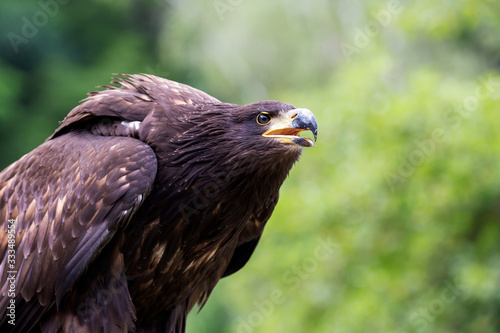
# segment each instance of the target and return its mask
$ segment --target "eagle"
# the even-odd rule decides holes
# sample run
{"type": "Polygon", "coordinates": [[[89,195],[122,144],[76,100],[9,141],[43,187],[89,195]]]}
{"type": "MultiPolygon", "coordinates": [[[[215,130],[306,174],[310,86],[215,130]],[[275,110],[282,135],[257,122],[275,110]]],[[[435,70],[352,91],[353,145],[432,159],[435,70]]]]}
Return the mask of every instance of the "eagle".
{"type": "Polygon", "coordinates": [[[250,258],[277,203],[280,187],[304,148],[314,146],[318,131],[316,119],[310,110],[277,101],[262,101],[244,105],[226,103],[190,86],[147,74],[133,75],[119,74],[99,91],[93,92],[67,115],[52,135],[42,144],[0,172],[0,331],[8,332],[185,332],[187,314],[197,304],[202,307],[219,280],[240,270],[250,258]],[[299,134],[304,131],[310,132],[309,136],[299,134]]]}

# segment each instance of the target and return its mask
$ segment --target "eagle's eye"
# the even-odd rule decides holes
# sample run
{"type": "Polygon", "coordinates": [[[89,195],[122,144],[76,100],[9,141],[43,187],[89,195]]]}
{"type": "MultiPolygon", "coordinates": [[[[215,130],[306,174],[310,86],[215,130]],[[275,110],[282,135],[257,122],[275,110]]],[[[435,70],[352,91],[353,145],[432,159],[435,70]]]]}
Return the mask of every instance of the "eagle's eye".
{"type": "Polygon", "coordinates": [[[267,113],[261,113],[257,116],[256,120],[259,125],[267,125],[272,119],[272,117],[267,113]]]}

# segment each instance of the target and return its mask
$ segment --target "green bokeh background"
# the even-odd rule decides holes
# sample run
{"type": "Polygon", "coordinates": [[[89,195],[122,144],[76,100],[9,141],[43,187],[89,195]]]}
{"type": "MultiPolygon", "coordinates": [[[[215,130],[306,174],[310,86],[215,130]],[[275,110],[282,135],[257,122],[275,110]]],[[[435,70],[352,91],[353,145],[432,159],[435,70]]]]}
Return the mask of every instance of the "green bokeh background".
{"type": "Polygon", "coordinates": [[[228,102],[243,103],[276,98],[314,111],[320,128],[317,147],[306,149],[281,190],[281,199],[250,262],[238,273],[221,281],[200,313],[193,311],[188,318],[188,332],[336,332],[343,333],[372,332],[500,332],[500,1],[457,0],[453,1],[378,1],[320,0],[303,1],[225,0],[145,0],[34,1],[21,0],[0,2],[0,170],[40,144],[87,92],[109,82],[112,73],[150,73],[192,85],[228,102]]]}

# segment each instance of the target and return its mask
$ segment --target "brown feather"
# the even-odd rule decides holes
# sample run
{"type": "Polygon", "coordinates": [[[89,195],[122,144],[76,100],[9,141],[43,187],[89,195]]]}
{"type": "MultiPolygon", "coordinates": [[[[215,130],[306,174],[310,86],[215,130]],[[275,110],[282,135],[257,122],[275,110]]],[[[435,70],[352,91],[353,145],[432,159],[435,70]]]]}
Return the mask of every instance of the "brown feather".
{"type": "Polygon", "coordinates": [[[282,102],[266,101],[241,106],[222,102],[192,87],[150,75],[119,75],[105,90],[91,93],[81,104],[72,110],[46,142],[0,173],[0,260],[0,292],[0,328],[9,330],[5,310],[8,303],[7,264],[8,219],[16,219],[16,288],[17,320],[24,330],[100,332],[184,332],[187,312],[198,302],[203,307],[218,280],[239,270],[249,259],[277,202],[279,188],[301,153],[300,146],[286,145],[262,136],[264,128],[256,123],[256,117],[261,111],[277,116],[295,108],[282,102]],[[99,303],[104,294],[107,301],[99,303]]]}

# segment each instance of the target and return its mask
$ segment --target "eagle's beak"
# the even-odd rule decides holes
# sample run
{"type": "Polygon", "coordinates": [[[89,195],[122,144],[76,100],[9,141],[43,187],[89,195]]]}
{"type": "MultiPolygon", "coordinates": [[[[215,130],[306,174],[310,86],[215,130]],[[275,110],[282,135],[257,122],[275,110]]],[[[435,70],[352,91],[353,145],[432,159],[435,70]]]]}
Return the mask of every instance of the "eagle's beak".
{"type": "Polygon", "coordinates": [[[316,120],[313,114],[310,110],[302,108],[292,109],[277,119],[273,119],[270,129],[261,135],[265,137],[277,138],[280,139],[280,143],[289,143],[305,147],[313,147],[317,138],[318,129],[316,120]],[[307,137],[300,137],[298,133],[308,130],[312,132],[314,137],[314,141],[307,137]]]}

